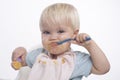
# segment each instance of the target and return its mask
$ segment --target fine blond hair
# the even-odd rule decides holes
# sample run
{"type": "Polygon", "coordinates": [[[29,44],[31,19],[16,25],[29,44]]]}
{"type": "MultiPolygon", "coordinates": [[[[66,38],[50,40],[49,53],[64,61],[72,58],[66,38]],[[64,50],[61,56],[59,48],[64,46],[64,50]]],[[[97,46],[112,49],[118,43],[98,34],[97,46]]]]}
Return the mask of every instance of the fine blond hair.
{"type": "Polygon", "coordinates": [[[77,29],[75,28],[79,29],[80,24],[79,17],[78,13],[75,7],[69,4],[63,3],[58,3],[51,5],[44,9],[44,10],[41,15],[40,22],[40,28],[42,26],[43,27],[47,25],[48,27],[48,25],[51,26],[55,26],[64,25],[72,27],[73,29],[77,29]]]}

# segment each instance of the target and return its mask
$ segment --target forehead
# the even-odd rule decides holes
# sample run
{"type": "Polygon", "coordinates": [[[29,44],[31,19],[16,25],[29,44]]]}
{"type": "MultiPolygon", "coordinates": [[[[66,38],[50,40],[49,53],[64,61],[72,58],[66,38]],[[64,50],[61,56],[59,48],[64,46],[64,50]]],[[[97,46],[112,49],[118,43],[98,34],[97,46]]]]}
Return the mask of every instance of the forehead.
{"type": "MultiPolygon", "coordinates": [[[[52,30],[50,31],[57,30],[61,30],[59,29],[65,30],[70,28],[70,26],[66,25],[48,25],[44,26],[41,26],[40,30],[41,28],[41,31],[46,30],[52,30]]],[[[72,29],[72,28],[71,27],[71,29],[72,29]]]]}

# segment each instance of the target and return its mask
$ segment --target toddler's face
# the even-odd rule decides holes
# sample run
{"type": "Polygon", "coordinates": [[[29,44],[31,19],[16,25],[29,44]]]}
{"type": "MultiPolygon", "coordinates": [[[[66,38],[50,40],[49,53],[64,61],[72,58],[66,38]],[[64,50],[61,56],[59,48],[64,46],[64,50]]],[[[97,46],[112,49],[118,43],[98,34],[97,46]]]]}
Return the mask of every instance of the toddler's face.
{"type": "Polygon", "coordinates": [[[42,37],[42,43],[44,48],[51,54],[58,55],[62,54],[67,51],[70,50],[70,42],[65,43],[60,45],[54,46],[52,45],[55,43],[69,38],[73,38],[74,34],[73,28],[65,25],[55,26],[47,26],[49,25],[41,27],[42,37]]]}

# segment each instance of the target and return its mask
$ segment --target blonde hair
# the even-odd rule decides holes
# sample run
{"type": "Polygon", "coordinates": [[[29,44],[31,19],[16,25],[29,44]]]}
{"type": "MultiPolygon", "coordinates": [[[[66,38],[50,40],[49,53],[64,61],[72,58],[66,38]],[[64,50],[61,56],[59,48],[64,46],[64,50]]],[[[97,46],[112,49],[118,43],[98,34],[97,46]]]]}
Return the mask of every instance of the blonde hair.
{"type": "Polygon", "coordinates": [[[68,26],[70,26],[74,29],[77,29],[75,28],[79,29],[79,25],[80,26],[78,13],[75,7],[69,4],[63,3],[58,3],[51,5],[44,9],[44,10],[41,15],[40,22],[40,28],[42,26],[43,27],[47,25],[51,26],[55,26],[64,25],[64,24],[68,26]]]}

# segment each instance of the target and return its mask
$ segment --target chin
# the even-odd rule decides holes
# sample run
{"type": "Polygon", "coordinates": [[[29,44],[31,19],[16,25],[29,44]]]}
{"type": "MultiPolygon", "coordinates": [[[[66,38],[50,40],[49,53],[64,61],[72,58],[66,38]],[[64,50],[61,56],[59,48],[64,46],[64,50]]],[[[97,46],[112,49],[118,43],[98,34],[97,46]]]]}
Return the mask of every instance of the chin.
{"type": "Polygon", "coordinates": [[[64,53],[64,51],[58,50],[54,49],[56,50],[50,50],[49,52],[54,55],[59,55],[63,53],[64,53]]]}

